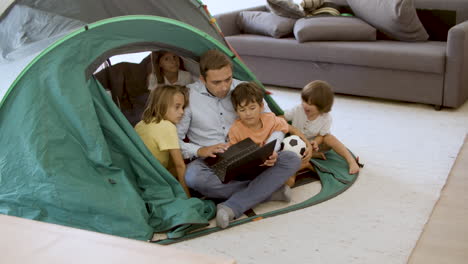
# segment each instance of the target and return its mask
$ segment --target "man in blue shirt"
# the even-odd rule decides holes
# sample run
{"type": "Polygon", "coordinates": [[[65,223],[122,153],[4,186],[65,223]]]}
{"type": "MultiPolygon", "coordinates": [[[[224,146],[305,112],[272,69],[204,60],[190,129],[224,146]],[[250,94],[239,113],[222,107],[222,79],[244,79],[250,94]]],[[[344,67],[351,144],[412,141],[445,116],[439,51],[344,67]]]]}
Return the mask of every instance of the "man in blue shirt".
{"type": "Polygon", "coordinates": [[[283,183],[299,169],[301,161],[295,153],[286,151],[272,154],[264,165],[270,167],[251,181],[233,181],[223,184],[211,169],[202,160],[207,157],[215,157],[217,153],[223,153],[228,147],[228,140],[227,135],[231,125],[237,117],[236,113],[232,105],[230,96],[232,91],[240,81],[233,79],[232,64],[229,58],[219,50],[209,50],[200,57],[200,81],[187,85],[190,89],[189,96],[189,105],[185,110],[184,116],[177,126],[182,152],[185,158],[197,158],[188,165],[185,177],[187,186],[210,198],[219,198],[226,199],[224,203],[218,204],[216,220],[218,226],[224,228],[228,226],[229,221],[239,217],[247,210],[264,201],[273,200],[290,201],[290,188],[283,183]],[[187,136],[190,142],[188,143],[181,141],[187,136]]]}

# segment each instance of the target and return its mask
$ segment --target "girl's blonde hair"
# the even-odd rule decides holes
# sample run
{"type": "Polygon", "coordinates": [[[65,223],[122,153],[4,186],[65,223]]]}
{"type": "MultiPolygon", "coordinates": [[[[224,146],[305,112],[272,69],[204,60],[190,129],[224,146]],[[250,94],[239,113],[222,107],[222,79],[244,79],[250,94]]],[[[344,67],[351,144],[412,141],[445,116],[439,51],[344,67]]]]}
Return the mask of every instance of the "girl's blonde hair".
{"type": "Polygon", "coordinates": [[[315,105],[320,113],[325,113],[330,112],[333,105],[334,99],[334,94],[330,84],[324,81],[317,80],[309,83],[302,89],[301,96],[302,100],[307,103],[311,105],[315,105]]]}
{"type": "Polygon", "coordinates": [[[189,102],[188,97],[188,90],[185,86],[175,85],[162,85],[151,91],[147,102],[147,106],[142,115],[142,120],[148,124],[154,121],[157,123],[164,119],[167,112],[168,107],[172,101],[175,94],[180,93],[184,96],[184,108],[187,107],[189,102]]]}

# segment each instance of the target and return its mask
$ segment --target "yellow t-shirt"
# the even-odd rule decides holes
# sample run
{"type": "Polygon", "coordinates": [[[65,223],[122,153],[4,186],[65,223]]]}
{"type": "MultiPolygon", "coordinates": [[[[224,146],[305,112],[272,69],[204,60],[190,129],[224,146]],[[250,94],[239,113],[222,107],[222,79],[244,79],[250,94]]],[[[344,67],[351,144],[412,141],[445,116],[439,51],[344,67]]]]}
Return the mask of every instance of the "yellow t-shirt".
{"type": "Polygon", "coordinates": [[[165,168],[168,168],[170,159],[169,149],[180,149],[176,127],[174,124],[167,120],[163,120],[158,123],[152,122],[148,124],[141,120],[135,127],[136,132],[137,132],[147,147],[151,152],[160,162],[165,168]]]}

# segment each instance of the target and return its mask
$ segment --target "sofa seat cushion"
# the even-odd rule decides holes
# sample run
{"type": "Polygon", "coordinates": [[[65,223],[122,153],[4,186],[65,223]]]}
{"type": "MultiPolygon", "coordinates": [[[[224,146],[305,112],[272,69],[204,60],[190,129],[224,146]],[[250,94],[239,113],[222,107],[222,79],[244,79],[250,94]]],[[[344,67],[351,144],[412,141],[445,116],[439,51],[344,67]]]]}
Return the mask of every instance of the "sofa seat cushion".
{"type": "Polygon", "coordinates": [[[330,41],[311,42],[299,43],[293,38],[274,39],[270,37],[256,35],[243,34],[239,35],[229,36],[225,38],[241,56],[256,56],[272,58],[306,61],[324,62],[400,70],[406,70],[442,74],[445,70],[446,42],[429,41],[423,42],[378,41],[366,42],[330,41]]]}

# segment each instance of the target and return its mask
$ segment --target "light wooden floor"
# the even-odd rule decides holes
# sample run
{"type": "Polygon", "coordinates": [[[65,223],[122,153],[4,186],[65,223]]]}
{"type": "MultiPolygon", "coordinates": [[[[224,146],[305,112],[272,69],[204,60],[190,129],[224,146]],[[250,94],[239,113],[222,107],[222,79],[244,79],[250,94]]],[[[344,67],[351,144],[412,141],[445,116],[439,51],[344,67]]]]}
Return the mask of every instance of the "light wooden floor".
{"type": "Polygon", "coordinates": [[[450,173],[446,184],[427,224],[410,258],[408,263],[413,264],[451,263],[449,264],[468,263],[468,136],[464,144],[450,173]]]}

